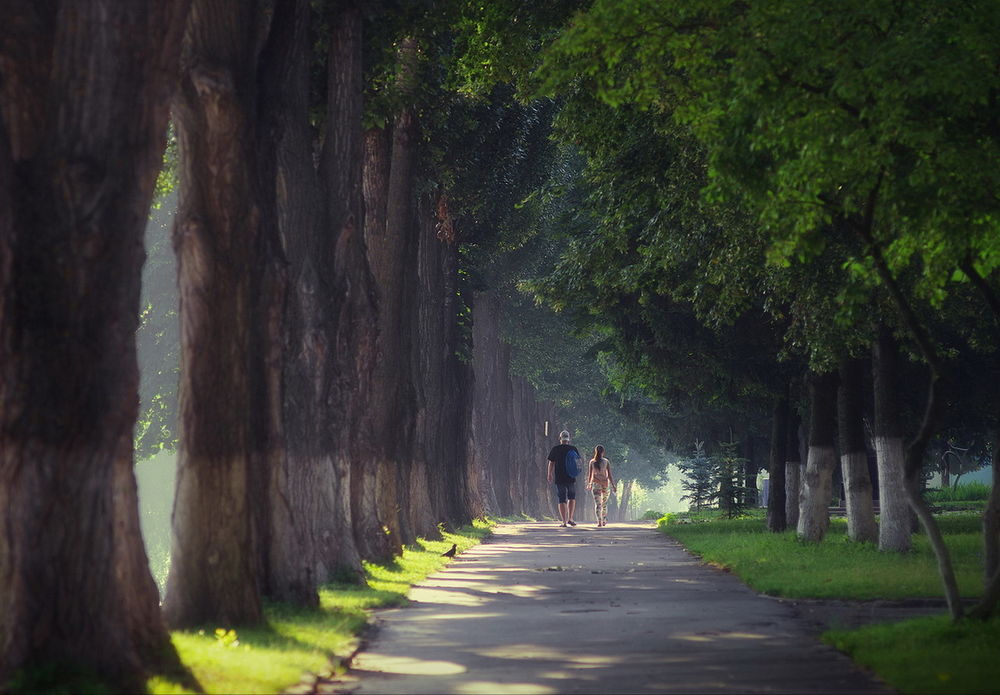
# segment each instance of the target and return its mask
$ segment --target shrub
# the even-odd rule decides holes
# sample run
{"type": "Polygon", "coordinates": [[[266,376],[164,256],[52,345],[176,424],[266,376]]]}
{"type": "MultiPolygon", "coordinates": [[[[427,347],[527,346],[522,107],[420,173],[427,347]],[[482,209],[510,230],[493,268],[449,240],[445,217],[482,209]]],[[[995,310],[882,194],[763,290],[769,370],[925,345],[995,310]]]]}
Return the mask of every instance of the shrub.
{"type": "Polygon", "coordinates": [[[651,510],[647,510],[640,518],[642,520],[657,520],[664,516],[663,512],[651,510]]]}
{"type": "Polygon", "coordinates": [[[934,489],[928,490],[925,494],[926,499],[930,502],[971,501],[985,500],[989,498],[991,487],[985,483],[977,482],[969,482],[953,487],[949,487],[941,489],[934,489]]]}

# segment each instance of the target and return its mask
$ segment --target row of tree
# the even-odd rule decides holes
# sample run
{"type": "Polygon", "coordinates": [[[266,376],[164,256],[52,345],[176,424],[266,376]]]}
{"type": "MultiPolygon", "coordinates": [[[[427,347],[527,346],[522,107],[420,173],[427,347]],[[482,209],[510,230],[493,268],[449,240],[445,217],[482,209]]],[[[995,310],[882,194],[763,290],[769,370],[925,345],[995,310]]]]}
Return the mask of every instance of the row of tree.
{"type": "MultiPolygon", "coordinates": [[[[997,449],[1000,415],[995,394],[982,386],[1000,375],[998,341],[996,160],[1000,54],[992,37],[1000,23],[995,3],[897,3],[870,0],[842,3],[596,1],[570,21],[521,71],[524,95],[549,94],[561,98],[554,126],[571,178],[558,170],[541,192],[543,228],[555,216],[575,231],[559,263],[532,284],[537,294],[586,324],[606,330],[620,385],[637,387],[658,404],[648,412],[663,441],[687,451],[695,439],[752,445],[763,436],[771,439],[769,526],[777,531],[792,523],[804,539],[820,540],[827,526],[833,468],[842,464],[852,539],[877,540],[884,550],[907,550],[915,512],[936,548],[953,616],[962,614],[948,554],[920,492],[921,474],[934,436],[997,449]],[[881,523],[876,532],[866,449],[877,452],[881,523]],[[804,463],[799,465],[799,420],[805,429],[804,463]]],[[[991,611],[1000,586],[1000,495],[996,491],[984,518],[987,598],[979,613],[991,611]]],[[[552,28],[539,20],[537,37],[553,36],[552,28]]]]}
{"type": "MultiPolygon", "coordinates": [[[[360,572],[362,560],[387,560],[408,542],[482,515],[549,514],[551,502],[544,486],[545,423],[560,429],[567,421],[524,377],[511,377],[511,353],[501,336],[502,304],[479,277],[462,246],[491,246],[499,235],[486,199],[509,187],[547,135],[548,120],[496,93],[474,101],[448,87],[448,52],[454,41],[438,6],[420,3],[370,8],[359,2],[207,0],[87,0],[69,3],[4,2],[0,17],[0,320],[0,683],[25,668],[55,663],[97,674],[124,691],[141,690],[148,672],[179,668],[166,628],[260,622],[263,598],[316,606],[318,584],[360,572]],[[133,464],[139,388],[135,338],[139,322],[155,314],[156,297],[140,306],[143,233],[162,160],[169,118],[176,138],[176,212],[171,239],[177,260],[177,350],[166,329],[157,335],[165,364],[173,353],[180,362],[174,427],[168,393],[152,390],[159,415],[143,417],[139,447],[176,446],[178,456],[171,561],[162,612],[139,533],[133,464]]],[[[171,381],[176,372],[164,367],[154,380],[171,381]]],[[[509,198],[493,207],[514,210],[509,198]]]]}

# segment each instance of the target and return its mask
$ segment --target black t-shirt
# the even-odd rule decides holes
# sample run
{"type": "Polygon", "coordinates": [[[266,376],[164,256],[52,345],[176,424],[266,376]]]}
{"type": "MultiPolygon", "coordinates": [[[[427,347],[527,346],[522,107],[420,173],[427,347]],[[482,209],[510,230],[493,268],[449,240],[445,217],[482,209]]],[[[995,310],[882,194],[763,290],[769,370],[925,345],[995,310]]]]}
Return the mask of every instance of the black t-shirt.
{"type": "Polygon", "coordinates": [[[548,460],[554,462],[554,482],[561,484],[575,483],[575,478],[568,476],[566,470],[566,465],[565,461],[566,453],[571,450],[576,451],[579,457],[579,452],[576,447],[568,444],[560,444],[552,448],[548,456],[548,460]]]}

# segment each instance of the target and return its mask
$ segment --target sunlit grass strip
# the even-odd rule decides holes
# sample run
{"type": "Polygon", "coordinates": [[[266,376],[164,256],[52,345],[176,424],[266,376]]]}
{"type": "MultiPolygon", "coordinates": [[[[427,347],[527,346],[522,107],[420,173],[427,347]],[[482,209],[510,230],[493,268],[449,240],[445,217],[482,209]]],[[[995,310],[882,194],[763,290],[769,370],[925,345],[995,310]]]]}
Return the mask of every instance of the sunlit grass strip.
{"type": "MultiPolygon", "coordinates": [[[[715,520],[707,522],[678,523],[674,514],[667,523],[661,520],[659,527],[705,561],[731,571],[760,593],[791,598],[896,599],[916,597],[941,597],[943,592],[935,558],[923,534],[914,535],[914,551],[905,554],[879,552],[875,545],[854,543],[847,539],[844,519],[834,519],[826,539],[819,544],[801,543],[793,531],[777,534],[767,532],[762,519],[715,520]]],[[[951,553],[962,597],[978,597],[983,591],[980,517],[973,515],[941,516],[939,520],[951,553]]]]}
{"type": "Polygon", "coordinates": [[[915,619],[893,624],[876,625],[850,631],[832,631],[824,634],[824,640],[848,654],[857,662],[872,669],[895,689],[905,694],[949,695],[960,694],[997,693],[1000,680],[1000,619],[996,618],[986,622],[966,620],[954,625],[945,615],[915,619]]]}
{"type": "MultiPolygon", "coordinates": [[[[270,604],[265,607],[266,627],[233,631],[227,626],[215,626],[193,631],[174,631],[171,636],[182,660],[206,693],[278,693],[297,683],[305,673],[330,673],[339,658],[346,657],[355,649],[371,609],[404,604],[410,587],[449,562],[440,555],[455,543],[459,553],[477,544],[490,533],[494,522],[477,520],[472,526],[463,528],[454,533],[442,531],[442,540],[419,540],[416,545],[404,549],[401,557],[386,565],[365,563],[366,585],[332,584],[320,589],[320,610],[304,610],[281,604],[270,604]]],[[[194,692],[165,677],[155,677],[148,682],[149,692],[161,694],[194,692]]]]}

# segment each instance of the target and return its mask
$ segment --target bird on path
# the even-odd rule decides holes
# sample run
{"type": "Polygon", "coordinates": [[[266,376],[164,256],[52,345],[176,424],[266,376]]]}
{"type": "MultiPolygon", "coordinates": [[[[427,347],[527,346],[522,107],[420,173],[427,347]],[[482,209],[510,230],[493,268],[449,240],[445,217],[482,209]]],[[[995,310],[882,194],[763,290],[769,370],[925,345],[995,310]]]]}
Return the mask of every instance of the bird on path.
{"type": "Polygon", "coordinates": [[[442,553],[442,557],[454,557],[456,553],[457,549],[457,545],[453,543],[450,549],[442,553]]]}

